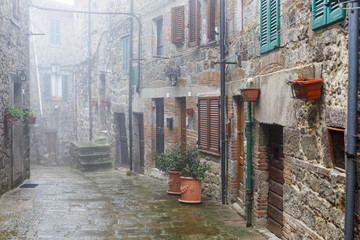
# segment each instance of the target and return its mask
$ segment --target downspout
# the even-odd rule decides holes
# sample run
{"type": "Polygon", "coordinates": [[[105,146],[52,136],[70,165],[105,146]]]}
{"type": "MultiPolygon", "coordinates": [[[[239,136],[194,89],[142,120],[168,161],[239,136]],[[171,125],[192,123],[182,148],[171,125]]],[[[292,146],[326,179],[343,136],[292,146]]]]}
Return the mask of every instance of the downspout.
{"type": "MultiPolygon", "coordinates": [[[[39,102],[40,114],[41,118],[43,116],[42,105],[41,87],[40,84],[39,70],[38,63],[37,49],[36,46],[35,39],[34,35],[32,35],[33,45],[34,50],[35,66],[36,72],[37,86],[39,102]]],[[[31,26],[31,30],[32,34],[34,32],[34,28],[32,18],[31,10],[29,10],[29,15],[31,26]]]]}
{"type": "Polygon", "coordinates": [[[93,126],[92,121],[92,107],[91,103],[92,95],[92,85],[91,87],[92,79],[92,74],[91,70],[92,66],[91,51],[91,13],[90,15],[91,9],[91,0],[88,0],[88,57],[89,61],[88,70],[88,93],[89,99],[88,103],[89,109],[89,140],[91,141],[93,137],[93,133],[92,130],[93,126]]]}
{"type": "Polygon", "coordinates": [[[221,127],[220,125],[221,133],[221,180],[222,200],[222,204],[225,204],[226,196],[226,155],[225,132],[225,108],[226,110],[225,101],[225,0],[220,0],[220,58],[221,80],[221,117],[220,115],[221,121],[221,127]]]}
{"type": "MultiPolygon", "coordinates": [[[[246,135],[247,155],[246,153],[247,161],[247,168],[246,187],[246,225],[247,227],[251,226],[252,218],[252,117],[251,119],[252,109],[251,102],[247,102],[247,112],[246,131],[246,135]]],[[[247,87],[251,87],[251,81],[247,80],[247,87]]]]}
{"type": "MultiPolygon", "coordinates": [[[[133,20],[131,17],[130,22],[130,34],[129,39],[130,37],[129,44],[129,50],[130,54],[129,59],[129,65],[128,63],[129,69],[129,104],[128,108],[129,130],[129,168],[131,172],[132,170],[132,166],[133,158],[132,160],[133,140],[133,132],[132,127],[133,129],[132,118],[132,86],[133,76],[132,71],[133,51],[133,20]]],[[[133,0],[131,0],[130,3],[130,14],[133,14],[133,0]]]]}
{"type": "Polygon", "coordinates": [[[349,54],[348,63],[348,100],[347,123],[346,165],[346,188],[345,211],[345,240],[352,240],[354,236],[354,213],[355,191],[355,170],[356,148],[356,134],[357,103],[358,79],[358,38],[359,33],[358,18],[359,16],[357,7],[359,6],[357,2],[350,2],[349,19],[349,31],[348,50],[349,54]]]}

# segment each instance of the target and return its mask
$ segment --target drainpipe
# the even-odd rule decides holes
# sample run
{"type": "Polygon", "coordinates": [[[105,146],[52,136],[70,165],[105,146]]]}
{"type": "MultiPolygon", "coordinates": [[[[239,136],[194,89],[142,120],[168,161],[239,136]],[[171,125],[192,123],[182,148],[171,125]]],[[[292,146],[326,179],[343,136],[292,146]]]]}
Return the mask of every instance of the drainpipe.
{"type": "Polygon", "coordinates": [[[354,236],[354,213],[355,191],[355,169],[356,147],[356,129],[357,107],[358,74],[358,32],[359,28],[358,23],[358,2],[350,2],[349,19],[349,25],[348,56],[349,54],[348,63],[348,100],[347,123],[347,133],[346,156],[346,189],[345,212],[345,240],[352,240],[354,236]]]}
{"type": "Polygon", "coordinates": [[[92,107],[91,103],[92,95],[92,85],[91,87],[92,79],[92,74],[91,69],[92,65],[91,54],[91,13],[90,15],[91,9],[91,0],[88,0],[88,57],[89,61],[88,70],[88,93],[89,99],[88,103],[89,109],[89,141],[91,141],[93,137],[93,133],[92,130],[93,126],[92,121],[92,107]]]}
{"type": "MultiPolygon", "coordinates": [[[[132,113],[132,86],[133,76],[132,71],[133,51],[133,20],[134,19],[130,18],[130,34],[129,39],[130,37],[129,48],[130,55],[129,58],[129,104],[128,108],[129,130],[129,168],[131,172],[132,170],[132,166],[133,158],[132,160],[133,140],[133,134],[132,113]]],[[[130,3],[130,14],[133,14],[133,0],[131,0],[130,3]]]]}
{"type": "MultiPolygon", "coordinates": [[[[246,188],[246,225],[247,227],[251,226],[252,208],[252,125],[252,120],[251,116],[252,110],[251,102],[247,102],[247,113],[246,130],[246,134],[247,156],[247,167],[246,188]]],[[[251,82],[249,79],[247,82],[247,87],[251,87],[251,82]]]]}
{"type": "Polygon", "coordinates": [[[226,194],[226,156],[225,131],[225,108],[226,110],[225,101],[225,0],[220,0],[220,58],[221,80],[221,127],[220,125],[221,131],[221,173],[222,195],[222,204],[225,204],[226,194]]]}

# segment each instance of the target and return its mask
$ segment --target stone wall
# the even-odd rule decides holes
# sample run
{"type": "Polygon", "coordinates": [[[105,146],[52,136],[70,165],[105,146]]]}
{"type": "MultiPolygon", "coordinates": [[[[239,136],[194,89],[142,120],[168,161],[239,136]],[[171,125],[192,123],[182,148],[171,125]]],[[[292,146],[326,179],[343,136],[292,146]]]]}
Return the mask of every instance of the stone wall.
{"type": "Polygon", "coordinates": [[[19,5],[14,5],[16,1],[2,1],[0,11],[0,106],[0,195],[18,185],[24,180],[30,177],[29,158],[30,153],[29,142],[29,134],[31,127],[18,122],[13,125],[5,121],[5,114],[10,106],[15,103],[21,106],[29,106],[30,95],[29,90],[29,69],[28,54],[29,50],[28,37],[28,8],[25,1],[18,1],[19,5]],[[25,82],[19,81],[19,71],[24,71],[27,77],[25,82]],[[17,172],[14,174],[14,168],[17,172]]]}

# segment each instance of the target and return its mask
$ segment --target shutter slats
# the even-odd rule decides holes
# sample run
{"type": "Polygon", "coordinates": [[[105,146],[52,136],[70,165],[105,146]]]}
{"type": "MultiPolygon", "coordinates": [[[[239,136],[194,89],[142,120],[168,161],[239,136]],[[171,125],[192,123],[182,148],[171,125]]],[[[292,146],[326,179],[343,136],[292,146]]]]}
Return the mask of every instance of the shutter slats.
{"type": "Polygon", "coordinates": [[[207,0],[207,36],[209,41],[215,40],[215,28],[216,22],[215,24],[216,16],[216,0],[207,0]]]}
{"type": "Polygon", "coordinates": [[[325,7],[325,3],[329,2],[329,0],[312,0],[312,29],[315,30],[323,27],[334,22],[336,22],[345,18],[346,12],[345,10],[339,8],[339,4],[336,1],[331,3],[329,7],[325,7]]]}
{"type": "Polygon", "coordinates": [[[199,7],[198,0],[189,0],[189,47],[198,45],[199,35],[199,7]]]}
{"type": "Polygon", "coordinates": [[[184,41],[184,6],[180,6],[172,8],[172,43],[176,44],[183,43],[184,41]]]}
{"type": "Polygon", "coordinates": [[[207,108],[207,100],[205,99],[199,99],[199,106],[198,104],[199,112],[199,120],[198,133],[199,147],[206,150],[208,149],[208,145],[207,141],[208,137],[208,130],[207,125],[208,127],[207,108]]]}
{"type": "Polygon", "coordinates": [[[346,11],[345,10],[340,8],[338,3],[337,2],[333,2],[328,9],[328,22],[329,24],[344,19],[346,15],[346,11]]]}

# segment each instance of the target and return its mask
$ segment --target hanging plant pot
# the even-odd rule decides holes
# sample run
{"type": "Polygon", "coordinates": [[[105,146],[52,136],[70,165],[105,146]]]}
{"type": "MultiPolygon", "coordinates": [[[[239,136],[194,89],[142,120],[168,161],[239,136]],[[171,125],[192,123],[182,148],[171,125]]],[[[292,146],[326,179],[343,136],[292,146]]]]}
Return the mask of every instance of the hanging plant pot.
{"type": "Polygon", "coordinates": [[[187,115],[192,116],[193,116],[193,109],[191,108],[190,108],[186,109],[186,111],[187,115]]]}
{"type": "Polygon", "coordinates": [[[244,99],[244,101],[253,102],[257,101],[260,89],[261,88],[244,88],[246,89],[241,89],[242,95],[244,99]]]}
{"type": "Polygon", "coordinates": [[[180,195],[181,193],[180,186],[181,188],[180,171],[168,171],[168,179],[169,191],[168,189],[167,193],[176,195],[180,195]]]}
{"type": "Polygon", "coordinates": [[[321,96],[321,92],[323,83],[323,79],[316,79],[311,78],[307,79],[302,79],[292,80],[287,83],[291,85],[291,87],[293,98],[304,99],[319,99],[321,96]]]}
{"type": "Polygon", "coordinates": [[[201,181],[197,179],[195,179],[191,177],[184,177],[182,176],[180,177],[181,181],[181,197],[179,200],[179,202],[184,203],[201,203],[201,181]]]}
{"type": "Polygon", "coordinates": [[[36,118],[32,116],[29,116],[27,119],[27,124],[35,124],[36,120],[36,118]]]}

